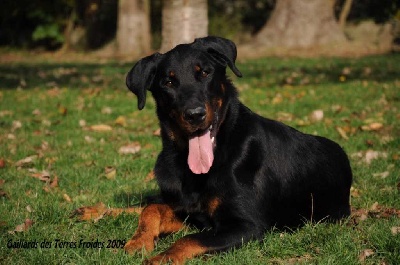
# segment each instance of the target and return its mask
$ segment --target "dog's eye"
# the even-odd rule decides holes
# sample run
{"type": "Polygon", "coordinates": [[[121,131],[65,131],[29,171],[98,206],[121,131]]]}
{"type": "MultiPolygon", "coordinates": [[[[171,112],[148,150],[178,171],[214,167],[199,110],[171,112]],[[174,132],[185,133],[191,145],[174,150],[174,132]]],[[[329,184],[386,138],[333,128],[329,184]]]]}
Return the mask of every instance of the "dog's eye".
{"type": "Polygon", "coordinates": [[[208,72],[203,70],[201,73],[202,78],[203,77],[206,77],[210,74],[208,72]]]}
{"type": "Polygon", "coordinates": [[[164,85],[169,88],[172,88],[173,86],[173,85],[172,81],[166,81],[164,85]]]}

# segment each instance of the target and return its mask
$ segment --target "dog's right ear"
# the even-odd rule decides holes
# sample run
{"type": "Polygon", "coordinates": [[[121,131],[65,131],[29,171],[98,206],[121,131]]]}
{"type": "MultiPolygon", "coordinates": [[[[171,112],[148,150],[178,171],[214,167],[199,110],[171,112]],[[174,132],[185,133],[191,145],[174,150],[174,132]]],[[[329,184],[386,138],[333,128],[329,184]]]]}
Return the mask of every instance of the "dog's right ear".
{"type": "Polygon", "coordinates": [[[137,96],[138,100],[138,109],[141,110],[144,108],[146,100],[146,95],[147,89],[151,88],[156,71],[159,57],[162,54],[158,53],[154,53],[154,54],[146,57],[138,61],[128,73],[126,79],[126,84],[129,89],[137,96]]]}

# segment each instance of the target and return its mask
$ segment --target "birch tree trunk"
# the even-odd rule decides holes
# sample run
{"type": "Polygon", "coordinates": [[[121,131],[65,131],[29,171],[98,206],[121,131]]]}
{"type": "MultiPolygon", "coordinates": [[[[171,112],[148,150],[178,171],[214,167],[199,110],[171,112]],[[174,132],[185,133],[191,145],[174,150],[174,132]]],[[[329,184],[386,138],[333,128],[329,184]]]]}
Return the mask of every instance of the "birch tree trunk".
{"type": "Polygon", "coordinates": [[[150,51],[151,45],[150,23],[149,18],[149,4],[148,0],[119,0],[117,34],[116,33],[117,51],[118,55],[137,57],[141,57],[150,51]]]}
{"type": "Polygon", "coordinates": [[[183,43],[191,43],[195,38],[208,36],[208,13],[207,0],[163,0],[162,21],[162,43],[160,51],[165,52],[173,48],[177,45],[183,43]]]}

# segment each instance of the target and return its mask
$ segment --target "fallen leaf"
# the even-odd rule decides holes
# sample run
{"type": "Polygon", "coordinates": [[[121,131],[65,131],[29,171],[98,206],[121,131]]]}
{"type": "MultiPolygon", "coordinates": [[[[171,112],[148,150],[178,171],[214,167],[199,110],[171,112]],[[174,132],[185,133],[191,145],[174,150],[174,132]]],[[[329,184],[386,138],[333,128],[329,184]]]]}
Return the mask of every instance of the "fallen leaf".
{"type": "Polygon", "coordinates": [[[357,189],[353,187],[351,187],[350,192],[351,196],[356,198],[361,196],[360,193],[359,189],[357,189]]]}
{"type": "Polygon", "coordinates": [[[390,174],[389,171],[384,171],[386,172],[376,173],[372,174],[373,177],[379,177],[383,179],[387,178],[389,175],[390,174]]]}
{"type": "Polygon", "coordinates": [[[27,204],[26,209],[29,213],[35,212],[34,211],[30,205],[28,205],[27,204]]]}
{"type": "Polygon", "coordinates": [[[377,131],[383,128],[383,124],[378,122],[372,122],[374,123],[369,123],[371,124],[361,126],[361,130],[366,131],[377,131]]]}
{"type": "Polygon", "coordinates": [[[82,119],[78,121],[80,122],[79,123],[80,127],[85,127],[86,125],[86,121],[82,119]]]}
{"type": "Polygon", "coordinates": [[[18,167],[25,167],[33,164],[37,158],[39,156],[35,155],[34,155],[27,157],[16,162],[15,165],[18,167]]]}
{"type": "Polygon", "coordinates": [[[49,182],[50,180],[50,174],[49,172],[44,170],[44,171],[36,173],[31,174],[31,176],[40,180],[40,181],[49,182]]]}
{"type": "Polygon", "coordinates": [[[119,154],[134,154],[138,153],[141,149],[141,146],[139,142],[134,142],[127,145],[120,147],[118,151],[119,154]]]}
{"type": "Polygon", "coordinates": [[[125,117],[124,116],[120,116],[115,120],[115,124],[120,126],[125,127],[127,126],[127,122],[125,117]]]}
{"type": "Polygon", "coordinates": [[[112,109],[109,107],[103,107],[101,111],[102,114],[111,114],[112,113],[112,109]]]}
{"type": "Polygon", "coordinates": [[[161,129],[159,128],[153,132],[153,136],[161,136],[161,129]]]}
{"type": "Polygon", "coordinates": [[[400,234],[400,227],[392,227],[391,230],[392,235],[395,235],[400,234]]]}
{"type": "Polygon", "coordinates": [[[0,169],[3,168],[5,168],[6,164],[5,159],[1,158],[0,159],[0,169]]]}
{"type": "Polygon", "coordinates": [[[145,182],[148,182],[154,179],[155,177],[154,170],[151,170],[147,175],[145,179],[145,182]]]}
{"type": "Polygon", "coordinates": [[[377,211],[379,206],[379,203],[378,202],[374,202],[372,206],[370,208],[371,211],[377,211]]]}
{"type": "Polygon", "coordinates": [[[313,122],[318,122],[322,120],[323,120],[324,116],[324,114],[323,110],[317,109],[319,110],[314,110],[309,116],[310,121],[313,122]]]}
{"type": "Polygon", "coordinates": [[[278,112],[276,115],[276,119],[279,121],[284,122],[288,122],[293,121],[295,117],[296,116],[291,113],[283,112],[278,112]]]}
{"type": "Polygon", "coordinates": [[[58,108],[59,113],[64,116],[67,114],[68,110],[65,106],[61,106],[61,104],[58,108]]]}
{"type": "Polygon", "coordinates": [[[362,250],[359,256],[359,260],[360,262],[364,262],[365,261],[367,257],[372,256],[375,252],[371,249],[365,249],[363,250],[362,250]]]}
{"type": "Polygon", "coordinates": [[[30,229],[34,223],[31,219],[27,219],[21,224],[16,226],[14,230],[13,231],[9,231],[9,233],[13,234],[15,232],[24,232],[30,229]]]}
{"type": "Polygon", "coordinates": [[[105,174],[106,178],[112,180],[116,178],[116,168],[111,166],[107,166],[106,168],[105,166],[105,174]]]}
{"type": "Polygon", "coordinates": [[[4,191],[1,189],[0,190],[0,199],[1,197],[8,198],[9,198],[8,194],[4,191]]]}
{"type": "Polygon", "coordinates": [[[41,111],[38,109],[36,109],[32,111],[32,114],[36,116],[40,116],[41,115],[41,111]]]}
{"type": "Polygon", "coordinates": [[[112,127],[108,125],[102,124],[97,124],[99,125],[94,125],[90,126],[90,130],[100,132],[112,131],[112,127]]]}
{"type": "Polygon", "coordinates": [[[273,105],[281,103],[283,101],[283,97],[279,92],[272,100],[272,104],[275,104],[273,105]]]}
{"type": "Polygon", "coordinates": [[[58,176],[55,176],[51,182],[50,181],[50,186],[51,188],[55,188],[58,187],[58,176]]]}
{"type": "Polygon", "coordinates": [[[368,150],[365,155],[365,162],[368,164],[370,164],[372,161],[373,160],[377,159],[381,157],[382,158],[387,158],[387,153],[383,152],[380,152],[372,150],[368,150]]]}
{"type": "Polygon", "coordinates": [[[348,140],[349,138],[347,135],[347,134],[344,129],[340,127],[336,127],[336,129],[339,134],[343,139],[348,140]]]}
{"type": "Polygon", "coordinates": [[[95,140],[94,138],[89,136],[86,136],[84,137],[86,142],[88,143],[92,143],[96,141],[95,140]]]}
{"type": "Polygon", "coordinates": [[[21,128],[22,127],[22,123],[19,121],[17,120],[12,122],[12,126],[11,130],[14,131],[21,128]]]}
{"type": "Polygon", "coordinates": [[[64,193],[63,196],[64,200],[68,202],[72,202],[72,200],[68,194],[64,193]]]}

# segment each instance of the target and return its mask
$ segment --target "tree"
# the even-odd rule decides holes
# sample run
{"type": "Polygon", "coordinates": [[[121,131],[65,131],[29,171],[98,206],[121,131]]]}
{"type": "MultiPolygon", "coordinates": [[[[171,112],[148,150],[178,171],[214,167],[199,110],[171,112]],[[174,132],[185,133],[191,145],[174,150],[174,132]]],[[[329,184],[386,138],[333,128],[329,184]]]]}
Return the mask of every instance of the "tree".
{"type": "Polygon", "coordinates": [[[151,45],[150,23],[149,18],[149,5],[148,0],[119,0],[118,15],[118,21],[116,37],[117,45],[117,53],[120,55],[127,55],[137,57],[149,52],[151,45]]]}
{"type": "Polygon", "coordinates": [[[161,52],[167,51],[179,44],[192,42],[195,38],[207,36],[208,30],[207,0],[163,0],[162,21],[162,39],[161,52]]]}
{"type": "Polygon", "coordinates": [[[256,36],[257,42],[265,46],[282,47],[311,47],[311,46],[345,42],[346,40],[345,36],[338,24],[334,16],[332,5],[328,0],[277,0],[276,5],[269,20],[256,36]]]}

